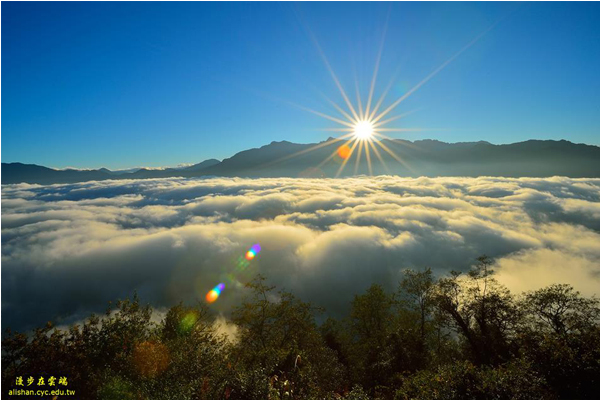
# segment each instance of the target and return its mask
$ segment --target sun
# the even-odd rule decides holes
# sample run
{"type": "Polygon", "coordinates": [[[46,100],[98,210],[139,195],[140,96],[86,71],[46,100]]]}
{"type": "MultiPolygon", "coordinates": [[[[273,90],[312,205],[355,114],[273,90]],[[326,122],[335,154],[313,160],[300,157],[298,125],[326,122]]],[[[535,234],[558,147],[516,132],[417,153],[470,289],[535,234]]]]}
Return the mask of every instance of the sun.
{"type": "Polygon", "coordinates": [[[354,124],[353,131],[354,135],[357,139],[366,140],[370,139],[373,136],[374,130],[373,124],[370,121],[364,120],[358,122],[354,124]]]}
{"type": "Polygon", "coordinates": [[[290,103],[292,105],[338,124],[338,126],[323,129],[329,132],[340,132],[340,135],[310,147],[285,156],[271,163],[276,163],[335,144],[335,150],[316,167],[317,170],[332,160],[341,161],[335,177],[339,177],[350,160],[354,157],[354,174],[356,175],[361,164],[361,158],[364,154],[367,163],[369,174],[373,175],[372,157],[377,158],[388,174],[392,172],[387,166],[383,156],[390,156],[408,170],[414,173],[410,166],[387,144],[393,143],[395,147],[408,145],[406,141],[400,141],[393,137],[388,136],[388,132],[422,132],[422,128],[407,128],[393,127],[392,123],[408,116],[418,110],[407,111],[401,114],[392,115],[393,111],[402,103],[468,49],[476,43],[498,23],[496,22],[436,68],[418,83],[395,99],[391,104],[384,106],[384,102],[395,81],[392,79],[376,101],[374,97],[377,78],[387,26],[386,22],[376,60],[366,102],[364,102],[360,92],[360,85],[357,76],[354,82],[356,99],[355,104],[351,99],[333,70],[330,63],[314,35],[312,37],[314,43],[343,100],[343,104],[339,104],[320,93],[324,98],[338,113],[331,115],[296,104],[290,103]]]}

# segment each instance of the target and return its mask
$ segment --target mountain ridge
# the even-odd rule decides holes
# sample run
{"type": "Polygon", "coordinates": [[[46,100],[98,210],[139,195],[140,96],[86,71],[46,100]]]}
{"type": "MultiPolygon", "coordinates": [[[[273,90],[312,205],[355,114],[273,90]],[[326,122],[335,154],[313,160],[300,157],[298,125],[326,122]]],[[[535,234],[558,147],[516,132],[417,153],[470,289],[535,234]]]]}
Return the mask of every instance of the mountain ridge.
{"type": "MultiPolygon", "coordinates": [[[[479,176],[483,175],[517,177],[543,177],[559,175],[571,177],[600,177],[600,146],[576,143],[565,140],[539,140],[533,139],[522,142],[495,145],[485,141],[448,143],[432,139],[411,141],[399,139],[386,139],[381,142],[388,151],[377,145],[377,152],[370,150],[371,167],[367,161],[366,151],[354,150],[363,154],[358,164],[354,153],[338,176],[361,174],[394,174],[404,176],[479,176]]],[[[56,183],[69,183],[113,179],[141,179],[175,177],[226,176],[253,177],[332,177],[337,175],[344,161],[338,156],[332,155],[342,142],[331,137],[322,142],[314,144],[300,144],[287,141],[274,141],[261,147],[244,150],[222,160],[209,159],[190,166],[159,169],[139,168],[112,171],[106,168],[86,170],[69,168],[60,170],[34,164],[14,163],[2,163],[2,184],[23,183],[51,184],[56,183]]]]}

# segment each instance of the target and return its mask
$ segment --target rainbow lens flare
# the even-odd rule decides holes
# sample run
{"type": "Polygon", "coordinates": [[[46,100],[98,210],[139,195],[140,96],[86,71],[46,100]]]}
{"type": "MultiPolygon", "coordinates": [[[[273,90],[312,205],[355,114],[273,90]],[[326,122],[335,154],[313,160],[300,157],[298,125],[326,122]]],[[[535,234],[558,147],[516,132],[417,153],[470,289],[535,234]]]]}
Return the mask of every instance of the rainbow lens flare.
{"type": "Polygon", "coordinates": [[[245,256],[246,259],[250,261],[251,260],[255,258],[257,254],[261,251],[261,248],[259,244],[255,244],[248,250],[245,256]]]}
{"type": "Polygon", "coordinates": [[[225,283],[220,283],[207,293],[206,298],[207,302],[212,303],[217,300],[222,291],[225,287],[225,283]]]}
{"type": "MultiPolygon", "coordinates": [[[[239,256],[237,265],[234,270],[239,274],[243,272],[249,266],[251,259],[252,261],[261,250],[261,246],[257,243],[252,246],[246,253],[243,257],[239,256]]],[[[206,300],[208,303],[212,303],[216,301],[225,287],[225,283],[220,283],[206,294],[206,300]]],[[[224,276],[224,280],[229,284],[233,284],[237,281],[234,275],[231,273],[224,276]]]]}

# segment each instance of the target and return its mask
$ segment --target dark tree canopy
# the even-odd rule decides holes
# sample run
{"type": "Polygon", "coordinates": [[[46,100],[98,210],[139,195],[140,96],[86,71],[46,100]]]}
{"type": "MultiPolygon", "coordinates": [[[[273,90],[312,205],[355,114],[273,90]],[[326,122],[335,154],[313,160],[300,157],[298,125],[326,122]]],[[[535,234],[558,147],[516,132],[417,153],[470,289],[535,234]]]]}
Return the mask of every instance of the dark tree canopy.
{"type": "Polygon", "coordinates": [[[430,270],[405,270],[395,293],[388,293],[377,283],[353,298],[347,316],[341,319],[323,318],[323,312],[284,290],[277,290],[260,275],[246,285],[246,298],[233,310],[229,323],[235,327],[235,335],[230,337],[220,334],[215,323],[216,317],[204,304],[174,306],[159,318],[152,318],[153,310],[134,295],[132,300],[119,301],[102,316],[92,315],[84,322],[66,330],[55,328],[51,323],[28,334],[6,331],[2,340],[2,388],[14,388],[18,376],[64,375],[69,377],[79,399],[261,399],[594,399],[600,383],[600,302],[595,298],[586,298],[569,285],[557,284],[517,296],[494,280],[494,261],[484,255],[465,273],[453,272],[437,279],[430,270]]]}

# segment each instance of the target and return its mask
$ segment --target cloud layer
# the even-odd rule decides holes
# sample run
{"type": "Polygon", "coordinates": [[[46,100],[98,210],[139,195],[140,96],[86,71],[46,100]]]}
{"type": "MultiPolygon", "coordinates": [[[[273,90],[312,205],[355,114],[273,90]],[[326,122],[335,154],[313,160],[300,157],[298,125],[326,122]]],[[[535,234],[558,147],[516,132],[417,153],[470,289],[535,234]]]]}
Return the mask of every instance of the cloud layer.
{"type": "MultiPolygon", "coordinates": [[[[232,272],[242,283],[260,271],[272,282],[336,314],[343,313],[352,297],[376,281],[394,290],[403,269],[429,267],[441,274],[452,269],[465,270],[481,253],[497,258],[499,279],[515,291],[537,288],[555,282],[571,283],[588,296],[600,290],[600,179],[423,178],[411,179],[381,176],[374,178],[321,179],[242,179],[230,178],[109,181],[47,186],[22,184],[2,186],[2,328],[27,329],[51,319],[64,324],[103,310],[108,301],[131,295],[134,290],[157,307],[203,299],[205,293],[232,272]],[[240,256],[257,241],[263,249],[243,274],[234,272],[240,256]]],[[[243,291],[230,284],[213,307],[226,315],[243,291]]]]}

